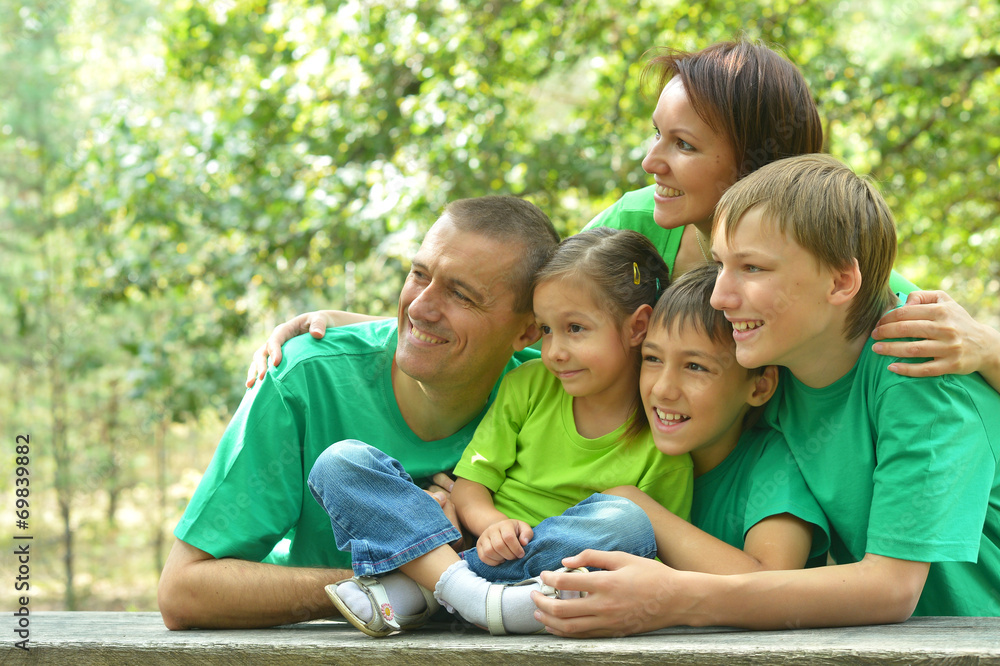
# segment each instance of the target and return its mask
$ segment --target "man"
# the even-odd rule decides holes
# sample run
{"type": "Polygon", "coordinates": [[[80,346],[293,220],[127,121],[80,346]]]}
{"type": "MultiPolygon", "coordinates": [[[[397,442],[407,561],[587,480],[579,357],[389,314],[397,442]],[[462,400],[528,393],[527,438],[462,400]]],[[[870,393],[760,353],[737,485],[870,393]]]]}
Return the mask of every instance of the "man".
{"type": "Polygon", "coordinates": [[[530,280],[559,241],[549,219],[534,206],[514,197],[490,197],[453,201],[429,231],[415,257],[400,296],[397,319],[377,321],[330,331],[321,341],[303,335],[286,344],[283,361],[243,399],[175,533],[177,539],[165,565],[158,592],[160,609],[168,629],[264,627],[336,614],[323,589],[326,585],[351,576],[349,556],[336,549],[326,512],[313,499],[304,482],[317,456],[333,442],[353,437],[371,443],[401,462],[415,480],[453,467],[491,401],[501,375],[520,363],[511,355],[523,351],[538,338],[531,308],[530,280]]]}

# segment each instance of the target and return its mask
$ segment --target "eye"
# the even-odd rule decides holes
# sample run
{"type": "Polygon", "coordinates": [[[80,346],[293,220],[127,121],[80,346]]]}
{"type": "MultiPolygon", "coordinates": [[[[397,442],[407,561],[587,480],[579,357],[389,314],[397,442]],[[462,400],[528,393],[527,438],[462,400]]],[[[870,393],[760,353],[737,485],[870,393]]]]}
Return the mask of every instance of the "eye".
{"type": "Polygon", "coordinates": [[[578,324],[570,324],[567,329],[572,333],[579,333],[585,331],[584,327],[578,324]]]}
{"type": "Polygon", "coordinates": [[[471,299],[461,292],[457,290],[453,290],[453,295],[460,301],[468,303],[472,303],[471,299]]]}
{"type": "Polygon", "coordinates": [[[652,354],[644,354],[642,358],[642,363],[648,363],[652,364],[661,362],[659,358],[652,354]]]}
{"type": "Polygon", "coordinates": [[[658,140],[662,137],[658,128],[654,123],[653,127],[654,131],[654,139],[658,140]]]}
{"type": "Polygon", "coordinates": [[[746,264],[743,268],[746,272],[755,273],[760,272],[764,269],[758,266],[750,264],[746,264]]]}
{"type": "Polygon", "coordinates": [[[685,368],[697,372],[708,372],[707,368],[697,363],[690,362],[685,365],[685,368]]]}
{"type": "Polygon", "coordinates": [[[677,139],[677,145],[681,150],[686,151],[694,151],[694,146],[682,139],[677,139]]]}
{"type": "Polygon", "coordinates": [[[551,327],[543,324],[538,326],[543,336],[544,335],[550,335],[552,331],[551,327]]]}

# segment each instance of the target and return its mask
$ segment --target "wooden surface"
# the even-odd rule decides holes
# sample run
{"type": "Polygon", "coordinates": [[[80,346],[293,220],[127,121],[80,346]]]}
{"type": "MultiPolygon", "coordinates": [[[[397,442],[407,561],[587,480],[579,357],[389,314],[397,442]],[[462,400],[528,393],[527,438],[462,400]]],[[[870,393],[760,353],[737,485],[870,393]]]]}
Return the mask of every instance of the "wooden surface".
{"type": "Polygon", "coordinates": [[[261,630],[166,631],[158,613],[39,612],[30,615],[30,653],[14,647],[10,633],[4,639],[0,664],[114,664],[495,664],[712,664],[924,664],[975,665],[1000,664],[1000,618],[916,618],[900,625],[773,632],[755,632],[718,628],[702,629],[680,628],[620,639],[572,640],[549,636],[497,637],[454,623],[433,624],[418,631],[372,640],[344,622],[322,621],[261,630]]]}

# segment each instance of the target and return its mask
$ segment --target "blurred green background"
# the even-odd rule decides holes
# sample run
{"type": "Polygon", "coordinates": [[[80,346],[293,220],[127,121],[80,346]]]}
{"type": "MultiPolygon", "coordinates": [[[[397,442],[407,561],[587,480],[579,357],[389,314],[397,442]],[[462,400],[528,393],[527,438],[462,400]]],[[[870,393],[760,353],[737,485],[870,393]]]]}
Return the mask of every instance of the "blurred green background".
{"type": "Polygon", "coordinates": [[[0,479],[0,536],[33,535],[31,609],[155,610],[155,586],[173,528],[241,395],[249,357],[275,324],[298,312],[324,307],[390,313],[414,244],[450,199],[499,192],[527,197],[549,213],[563,234],[572,233],[624,192],[650,183],[639,164],[652,133],[650,114],[655,102],[638,87],[645,52],[660,45],[692,50],[741,35],[771,43],[802,68],[824,116],[828,150],[876,180],[897,216],[900,238],[899,270],[924,288],[944,288],[981,320],[999,327],[1000,283],[1000,5],[995,1],[872,2],[859,0],[650,2],[637,0],[320,2],[313,0],[0,0],[0,334],[4,477],[0,479]],[[14,448],[16,434],[30,434],[30,528],[15,529],[14,448]]]}

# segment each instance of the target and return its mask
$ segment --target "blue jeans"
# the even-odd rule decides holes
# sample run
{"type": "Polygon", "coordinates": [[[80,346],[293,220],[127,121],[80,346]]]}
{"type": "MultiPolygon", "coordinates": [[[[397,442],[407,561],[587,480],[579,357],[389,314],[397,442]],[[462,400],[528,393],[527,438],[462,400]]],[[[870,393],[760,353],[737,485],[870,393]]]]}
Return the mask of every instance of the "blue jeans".
{"type": "MultiPolygon", "coordinates": [[[[351,553],[355,575],[378,575],[390,572],[438,547],[456,541],[461,535],[448,519],[436,500],[414,484],[399,462],[375,448],[354,439],[333,444],[318,457],[309,475],[308,484],[314,497],[328,512],[338,548],[351,553]]],[[[656,547],[652,527],[646,514],[631,501],[616,496],[595,494],[560,515],[546,519],[533,528],[534,535],[521,558],[490,567],[479,559],[474,548],[460,554],[476,574],[490,581],[499,583],[518,582],[561,567],[561,559],[588,548],[621,551],[649,558],[656,557],[656,547]]]]}

